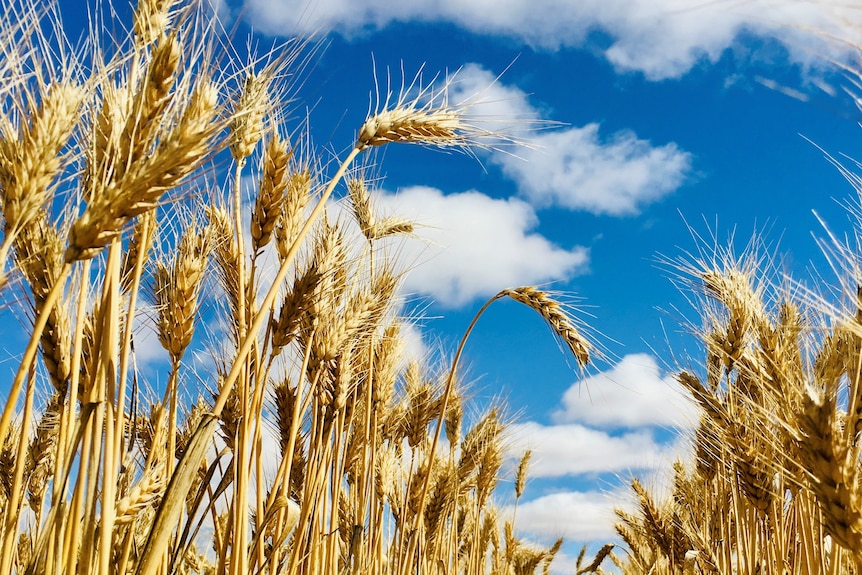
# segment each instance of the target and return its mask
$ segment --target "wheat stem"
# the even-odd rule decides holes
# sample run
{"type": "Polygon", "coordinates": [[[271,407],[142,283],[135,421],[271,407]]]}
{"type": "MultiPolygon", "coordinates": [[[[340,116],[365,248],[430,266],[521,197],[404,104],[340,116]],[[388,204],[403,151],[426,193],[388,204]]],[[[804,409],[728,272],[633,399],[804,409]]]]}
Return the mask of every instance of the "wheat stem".
{"type": "MultiPolygon", "coordinates": [[[[71,264],[66,262],[55,283],[46,297],[41,313],[37,317],[30,335],[30,339],[26,348],[12,384],[0,420],[0,446],[5,442],[11,421],[22,385],[33,365],[40,341],[41,336],[55,304],[63,292],[66,279],[71,270],[71,264]]],[[[27,394],[31,396],[34,390],[34,385],[28,385],[27,394]]]]}
{"type": "MultiPolygon", "coordinates": [[[[23,485],[27,446],[27,440],[33,406],[33,393],[28,393],[25,400],[20,433],[21,437],[16,456],[16,463],[13,482],[9,498],[5,505],[4,515],[4,529],[2,545],[2,555],[0,555],[0,573],[11,573],[11,567],[13,559],[15,540],[18,532],[17,525],[20,515],[20,505],[23,498],[24,489],[23,485]]],[[[31,371],[29,380],[33,378],[35,372],[31,371]]]]}
{"type": "Polygon", "coordinates": [[[99,536],[99,573],[109,573],[114,527],[118,461],[114,447],[121,443],[114,433],[114,411],[117,400],[116,396],[118,339],[118,328],[121,324],[120,315],[121,248],[119,238],[110,245],[108,260],[106,267],[105,304],[106,329],[102,336],[104,340],[100,361],[105,363],[105,387],[100,398],[104,409],[104,436],[101,501],[101,516],[99,536]]]}
{"type": "MultiPolygon", "coordinates": [[[[117,440],[114,456],[118,461],[125,449],[125,401],[128,373],[128,366],[131,347],[131,342],[140,284],[147,255],[146,246],[138,246],[130,288],[129,300],[126,312],[126,319],[120,353],[119,384],[117,398],[117,418],[114,432],[117,440]]],[[[140,237],[144,238],[148,236],[151,228],[155,224],[150,214],[144,214],[142,224],[143,228],[140,233],[140,237]]],[[[131,413],[132,420],[136,417],[136,413],[131,413]]]]}

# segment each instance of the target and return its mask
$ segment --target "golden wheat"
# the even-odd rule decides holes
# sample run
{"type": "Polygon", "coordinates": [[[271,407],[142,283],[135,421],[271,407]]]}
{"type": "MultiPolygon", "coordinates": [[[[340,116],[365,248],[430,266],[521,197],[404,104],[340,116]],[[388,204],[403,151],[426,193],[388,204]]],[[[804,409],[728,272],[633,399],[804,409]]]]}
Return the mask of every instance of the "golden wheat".
{"type": "MultiPolygon", "coordinates": [[[[140,0],[125,39],[92,38],[87,67],[69,59],[53,62],[52,37],[44,35],[35,0],[14,0],[31,21],[0,20],[3,55],[21,52],[23,64],[0,61],[13,77],[0,91],[10,102],[0,113],[0,180],[3,238],[0,248],[0,291],[11,294],[6,272],[22,277],[27,296],[18,299],[33,327],[0,419],[0,571],[7,573],[216,573],[220,574],[342,572],[358,573],[517,572],[545,571],[562,543],[540,550],[499,529],[494,495],[504,468],[503,420],[497,410],[473,420],[456,381],[460,352],[443,371],[406,359],[399,277],[378,240],[414,231],[412,221],[374,214],[373,191],[358,177],[345,183],[362,237],[357,250],[344,224],[321,216],[356,159],[369,149],[391,143],[467,148],[504,137],[469,125],[469,105],[449,106],[444,87],[423,89],[419,100],[402,94],[363,120],[351,149],[332,174],[322,168],[305,136],[288,143],[283,98],[298,49],[290,46],[247,64],[236,63],[201,6],[172,0],[140,0]],[[136,362],[135,344],[151,333],[168,354],[168,378],[147,378],[136,362]],[[242,179],[244,166],[260,167],[250,222],[243,219],[242,179]],[[442,426],[450,442],[448,455],[436,452],[442,426]],[[268,250],[277,255],[277,270],[265,269],[268,250]],[[211,371],[195,362],[210,353],[211,371]],[[25,82],[26,67],[42,70],[25,82]]],[[[501,292],[538,310],[584,367],[592,348],[560,304],[534,287],[501,292]]],[[[516,478],[519,499],[525,488],[526,458],[516,478]]]]}

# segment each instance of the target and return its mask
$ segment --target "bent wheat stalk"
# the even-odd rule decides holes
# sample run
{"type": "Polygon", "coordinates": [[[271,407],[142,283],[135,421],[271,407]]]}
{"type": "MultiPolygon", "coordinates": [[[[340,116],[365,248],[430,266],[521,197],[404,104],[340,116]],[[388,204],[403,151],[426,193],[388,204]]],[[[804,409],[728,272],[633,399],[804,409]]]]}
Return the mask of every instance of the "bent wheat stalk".
{"type": "MultiPolygon", "coordinates": [[[[589,364],[592,345],[584,338],[558,302],[550,297],[548,293],[531,286],[502,290],[486,302],[475,315],[464,334],[457,349],[450,368],[439,407],[439,415],[430,448],[430,456],[433,460],[438,445],[450,398],[453,392],[455,376],[466,342],[483,313],[497,300],[508,297],[533,309],[548,321],[549,325],[566,344],[577,360],[580,367],[584,368],[589,364]]],[[[417,533],[426,503],[430,482],[430,473],[424,477],[413,533],[417,533]]],[[[411,557],[418,544],[418,539],[414,537],[407,555],[411,557]]],[[[405,567],[410,562],[404,562],[405,567]]]]}

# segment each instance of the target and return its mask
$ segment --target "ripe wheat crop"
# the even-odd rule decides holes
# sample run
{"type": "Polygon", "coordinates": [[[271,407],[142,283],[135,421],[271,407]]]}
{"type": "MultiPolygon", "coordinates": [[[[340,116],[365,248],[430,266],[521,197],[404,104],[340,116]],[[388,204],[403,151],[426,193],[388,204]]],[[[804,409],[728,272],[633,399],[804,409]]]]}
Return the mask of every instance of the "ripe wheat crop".
{"type": "Polygon", "coordinates": [[[671,496],[659,501],[635,479],[632,485],[638,508],[633,512],[618,510],[617,532],[628,548],[626,556],[611,555],[622,573],[694,574],[699,573],[742,574],[802,573],[811,574],[852,574],[862,572],[862,504],[859,432],[862,428],[862,297],[855,249],[838,247],[833,261],[850,262],[837,283],[844,300],[827,306],[826,289],[811,293],[770,268],[768,258],[752,249],[740,258],[724,252],[699,261],[676,264],[686,284],[698,294],[702,314],[699,335],[706,361],[677,373],[678,381],[700,407],[700,418],[693,435],[694,460],[675,463],[671,496]]]}
{"type": "MultiPolygon", "coordinates": [[[[530,573],[547,569],[561,545],[541,550],[518,539],[511,519],[500,515],[494,500],[503,460],[505,420],[496,410],[467,422],[458,375],[459,354],[447,367],[428,366],[406,359],[399,308],[400,275],[378,240],[414,230],[412,221],[375,215],[372,193],[362,178],[368,149],[396,144],[467,148],[506,139],[469,124],[469,105],[448,103],[445,83],[386,98],[359,125],[355,141],[332,174],[322,168],[306,135],[285,124],[286,79],[309,58],[301,41],[281,46],[260,58],[240,63],[204,7],[175,0],[139,0],[126,37],[100,37],[104,22],[96,21],[83,46],[70,46],[55,10],[35,0],[12,0],[0,14],[0,209],[3,231],[0,247],[0,292],[31,328],[0,418],[0,573],[33,574],[333,574],[530,573]],[[134,344],[141,325],[152,327],[170,362],[162,385],[146,381],[137,368],[134,344]],[[330,222],[323,214],[332,200],[344,203],[356,222],[330,222]],[[244,216],[244,178],[257,179],[248,220],[244,216]],[[190,358],[210,353],[212,369],[196,369],[190,358]],[[218,334],[200,333],[204,315],[218,334]]],[[[538,311],[582,366],[589,362],[592,347],[562,306],[538,288],[522,287],[499,292],[538,311]]],[[[523,494],[527,457],[516,477],[516,496],[523,494]]]]}

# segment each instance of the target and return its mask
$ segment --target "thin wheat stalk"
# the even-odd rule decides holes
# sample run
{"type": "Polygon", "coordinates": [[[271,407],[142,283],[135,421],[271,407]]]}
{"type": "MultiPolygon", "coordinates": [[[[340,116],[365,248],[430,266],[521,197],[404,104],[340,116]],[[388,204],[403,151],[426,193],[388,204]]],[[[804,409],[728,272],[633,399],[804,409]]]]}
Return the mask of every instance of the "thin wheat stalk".
{"type": "MultiPolygon", "coordinates": [[[[582,368],[589,362],[589,352],[591,346],[575,327],[573,321],[563,313],[559,304],[545,293],[532,286],[503,290],[488,300],[475,315],[464,334],[455,353],[440,403],[438,420],[432,440],[430,449],[431,457],[436,451],[449,402],[453,391],[456,371],[467,340],[479,319],[492,303],[507,296],[532,308],[545,318],[557,335],[561,337],[575,356],[582,368]]],[[[427,476],[421,491],[418,517],[422,515],[428,492],[429,480],[427,476]]],[[[412,548],[409,553],[413,554],[412,548]]]]}

